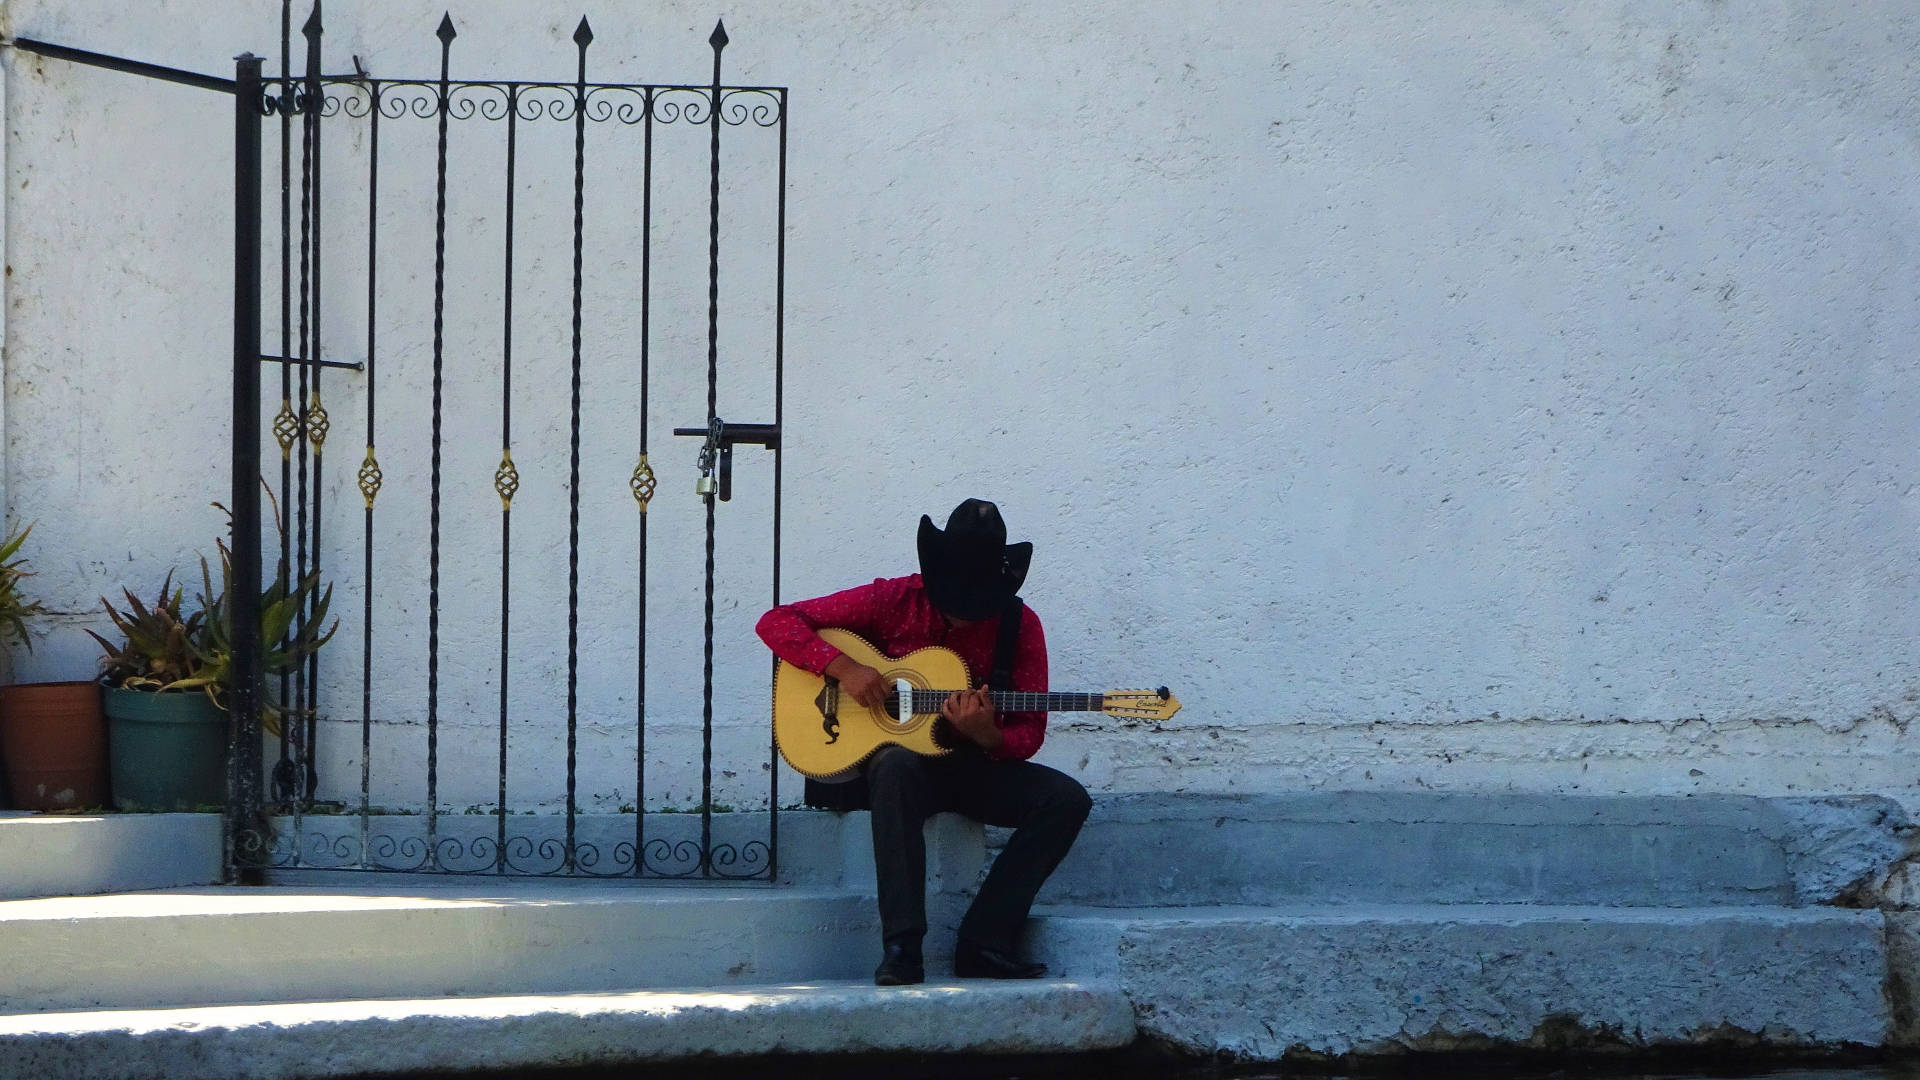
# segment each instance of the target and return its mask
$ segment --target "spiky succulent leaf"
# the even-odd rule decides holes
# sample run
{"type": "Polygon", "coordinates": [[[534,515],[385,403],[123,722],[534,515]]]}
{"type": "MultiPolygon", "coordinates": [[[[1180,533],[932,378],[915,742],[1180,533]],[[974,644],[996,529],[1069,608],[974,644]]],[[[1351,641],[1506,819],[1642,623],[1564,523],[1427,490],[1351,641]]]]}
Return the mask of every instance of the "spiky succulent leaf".
{"type": "Polygon", "coordinates": [[[31,652],[32,644],[27,632],[26,619],[46,613],[42,603],[23,596],[21,583],[32,574],[25,569],[25,560],[17,557],[33,528],[31,524],[0,542],[0,642],[10,641],[26,646],[31,652]]]}
{"type": "Polygon", "coordinates": [[[18,553],[34,526],[30,524],[25,528],[7,539],[4,543],[0,543],[0,562],[13,559],[18,553]]]}

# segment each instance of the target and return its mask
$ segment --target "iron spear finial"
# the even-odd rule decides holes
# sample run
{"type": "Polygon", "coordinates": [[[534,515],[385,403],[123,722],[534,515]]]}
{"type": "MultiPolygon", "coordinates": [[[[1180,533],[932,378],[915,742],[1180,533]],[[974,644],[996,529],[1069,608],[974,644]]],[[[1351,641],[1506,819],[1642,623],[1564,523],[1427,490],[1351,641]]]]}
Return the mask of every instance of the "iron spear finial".
{"type": "Polygon", "coordinates": [[[573,40],[581,49],[585,49],[593,40],[594,36],[587,17],[583,15],[573,36],[573,40]]]}
{"type": "Polygon", "coordinates": [[[446,12],[438,29],[435,34],[444,46],[449,46],[452,40],[457,36],[457,32],[451,19],[450,12],[446,12]]]}
{"type": "Polygon", "coordinates": [[[315,0],[308,19],[302,27],[302,34],[309,38],[314,38],[320,35],[322,31],[321,12],[321,0],[315,0]]]}
{"type": "Polygon", "coordinates": [[[717,53],[729,43],[729,38],[726,32],[723,19],[716,21],[716,26],[708,41],[717,53]]]}

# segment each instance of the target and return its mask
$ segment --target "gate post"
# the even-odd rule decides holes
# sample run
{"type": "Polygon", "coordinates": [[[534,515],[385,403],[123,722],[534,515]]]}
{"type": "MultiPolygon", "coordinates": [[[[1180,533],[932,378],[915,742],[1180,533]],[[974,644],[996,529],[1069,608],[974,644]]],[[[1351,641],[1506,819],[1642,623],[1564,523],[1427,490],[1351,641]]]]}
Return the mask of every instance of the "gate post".
{"type": "Polygon", "coordinates": [[[249,53],[236,57],[235,112],[235,153],[233,418],[231,458],[232,578],[226,589],[232,648],[231,668],[226,851],[230,878],[245,864],[264,865],[270,841],[262,816],[259,729],[263,677],[259,604],[261,595],[260,466],[261,189],[262,59],[249,53]]]}

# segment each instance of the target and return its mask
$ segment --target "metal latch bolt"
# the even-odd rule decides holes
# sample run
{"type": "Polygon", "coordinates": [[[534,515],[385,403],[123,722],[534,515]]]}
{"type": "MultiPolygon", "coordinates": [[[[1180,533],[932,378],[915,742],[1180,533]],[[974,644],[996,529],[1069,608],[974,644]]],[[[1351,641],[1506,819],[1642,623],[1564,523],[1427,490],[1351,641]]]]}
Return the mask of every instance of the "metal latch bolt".
{"type": "Polygon", "coordinates": [[[715,415],[704,428],[674,428],[675,436],[705,437],[696,462],[700,473],[695,485],[696,494],[704,498],[730,501],[732,493],[732,472],[733,446],[742,443],[760,445],[771,450],[778,446],[778,427],[771,424],[728,424],[715,415]]]}

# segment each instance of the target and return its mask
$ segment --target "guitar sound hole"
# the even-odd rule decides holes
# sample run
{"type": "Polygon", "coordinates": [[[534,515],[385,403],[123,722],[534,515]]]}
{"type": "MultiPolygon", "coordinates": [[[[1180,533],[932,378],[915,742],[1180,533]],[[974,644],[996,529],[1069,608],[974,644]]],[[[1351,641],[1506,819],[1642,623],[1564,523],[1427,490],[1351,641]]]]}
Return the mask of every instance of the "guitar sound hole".
{"type": "Polygon", "coordinates": [[[891,692],[887,697],[881,709],[889,721],[897,726],[904,727],[910,724],[918,714],[910,712],[905,716],[901,716],[899,697],[891,692]]]}

